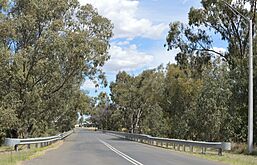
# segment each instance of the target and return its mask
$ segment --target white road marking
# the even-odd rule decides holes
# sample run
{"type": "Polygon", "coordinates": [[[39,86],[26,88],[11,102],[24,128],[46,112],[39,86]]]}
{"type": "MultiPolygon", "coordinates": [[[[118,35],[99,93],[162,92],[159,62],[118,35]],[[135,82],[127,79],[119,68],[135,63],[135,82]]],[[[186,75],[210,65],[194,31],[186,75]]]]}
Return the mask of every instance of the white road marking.
{"type": "Polygon", "coordinates": [[[143,164],[137,161],[125,154],[115,148],[109,144],[99,139],[98,140],[111,150],[125,159],[135,165],[143,165],[143,164]]]}

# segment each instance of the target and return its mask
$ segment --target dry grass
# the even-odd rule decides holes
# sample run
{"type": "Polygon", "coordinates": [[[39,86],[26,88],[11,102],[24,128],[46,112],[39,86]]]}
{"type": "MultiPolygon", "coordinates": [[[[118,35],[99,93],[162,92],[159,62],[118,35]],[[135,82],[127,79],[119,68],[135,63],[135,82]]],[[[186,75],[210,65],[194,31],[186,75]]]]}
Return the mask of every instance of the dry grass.
{"type": "Polygon", "coordinates": [[[220,162],[231,165],[257,165],[257,156],[255,155],[236,154],[230,153],[224,153],[223,156],[219,156],[216,154],[195,154],[195,153],[192,155],[199,157],[210,160],[212,160],[220,162]]]}
{"type": "Polygon", "coordinates": [[[45,154],[47,151],[55,149],[59,147],[59,146],[64,142],[60,141],[45,147],[39,148],[35,148],[35,146],[31,146],[31,149],[25,149],[25,147],[19,147],[20,151],[18,152],[13,151],[0,154],[0,165],[21,165],[22,163],[22,161],[29,160],[45,154]]]}

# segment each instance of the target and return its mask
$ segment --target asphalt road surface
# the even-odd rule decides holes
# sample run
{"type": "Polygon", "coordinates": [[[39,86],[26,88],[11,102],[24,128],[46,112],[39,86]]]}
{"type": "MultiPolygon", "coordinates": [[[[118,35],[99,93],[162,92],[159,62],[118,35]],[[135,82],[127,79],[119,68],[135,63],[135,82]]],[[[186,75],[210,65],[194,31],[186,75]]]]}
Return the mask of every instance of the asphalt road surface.
{"type": "Polygon", "coordinates": [[[220,163],[210,161],[190,156],[186,154],[152,146],[122,139],[111,135],[98,132],[87,131],[82,129],[77,129],[76,132],[66,139],[63,145],[62,145],[57,149],[49,151],[44,155],[29,161],[25,161],[22,165],[219,165],[220,163]]]}

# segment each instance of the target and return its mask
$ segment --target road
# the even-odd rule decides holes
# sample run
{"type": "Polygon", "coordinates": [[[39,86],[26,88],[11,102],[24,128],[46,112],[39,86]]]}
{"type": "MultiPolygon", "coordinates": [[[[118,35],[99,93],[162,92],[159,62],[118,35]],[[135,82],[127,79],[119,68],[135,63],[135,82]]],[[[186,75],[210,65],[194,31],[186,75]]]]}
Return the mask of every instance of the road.
{"type": "Polygon", "coordinates": [[[187,154],[173,151],[148,145],[122,139],[108,134],[104,134],[100,132],[95,132],[87,131],[83,129],[77,129],[76,132],[66,139],[63,145],[62,145],[57,149],[49,151],[44,155],[29,161],[25,161],[22,165],[221,165],[218,163],[194,157],[187,154]]]}

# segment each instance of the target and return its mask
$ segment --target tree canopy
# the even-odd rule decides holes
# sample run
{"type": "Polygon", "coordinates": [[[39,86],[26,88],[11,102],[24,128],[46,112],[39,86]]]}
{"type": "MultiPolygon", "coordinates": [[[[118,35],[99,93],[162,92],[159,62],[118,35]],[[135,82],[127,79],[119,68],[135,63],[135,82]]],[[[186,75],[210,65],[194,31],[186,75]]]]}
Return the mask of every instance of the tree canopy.
{"type": "Polygon", "coordinates": [[[73,127],[77,119],[77,112],[85,111],[90,99],[80,90],[80,86],[85,79],[97,80],[100,83],[106,85],[106,80],[102,68],[104,64],[109,58],[107,51],[109,47],[109,40],[112,35],[112,24],[108,19],[102,16],[90,5],[81,6],[77,0],[13,0],[9,1],[1,1],[0,14],[0,18],[1,22],[0,27],[0,54],[0,84],[1,88],[0,95],[0,120],[1,136],[16,137],[24,137],[39,136],[43,134],[47,134],[47,130],[65,131],[73,127]]]}
{"type": "MultiPolygon", "coordinates": [[[[144,133],[159,136],[184,139],[211,141],[223,141],[244,142],[247,140],[248,92],[248,58],[249,46],[248,37],[252,35],[254,39],[254,66],[256,65],[256,43],[257,39],[256,34],[256,7],[257,1],[250,0],[238,1],[226,1],[246,17],[253,21],[253,28],[255,32],[253,34],[249,34],[249,26],[242,17],[235,15],[222,1],[202,0],[201,7],[197,8],[192,7],[188,14],[188,24],[183,23],[176,21],[170,23],[170,28],[166,38],[165,48],[168,50],[175,49],[179,50],[176,56],[176,64],[169,64],[165,67],[161,66],[155,69],[146,70],[138,75],[133,76],[123,71],[118,73],[115,81],[111,83],[110,87],[111,91],[111,99],[116,111],[115,116],[119,125],[109,129],[118,130],[126,130],[130,132],[144,133]],[[213,39],[214,35],[224,42],[227,47],[226,51],[222,52],[215,49],[216,44],[213,39]],[[250,4],[250,9],[245,8],[246,3],[250,4]]],[[[254,69],[254,95],[257,95],[257,91],[256,66],[254,69]]],[[[257,132],[257,113],[254,112],[254,131],[257,132]]],[[[257,103],[254,98],[254,108],[256,109],[257,103]]],[[[112,114],[108,117],[112,120],[112,114]]]]}

